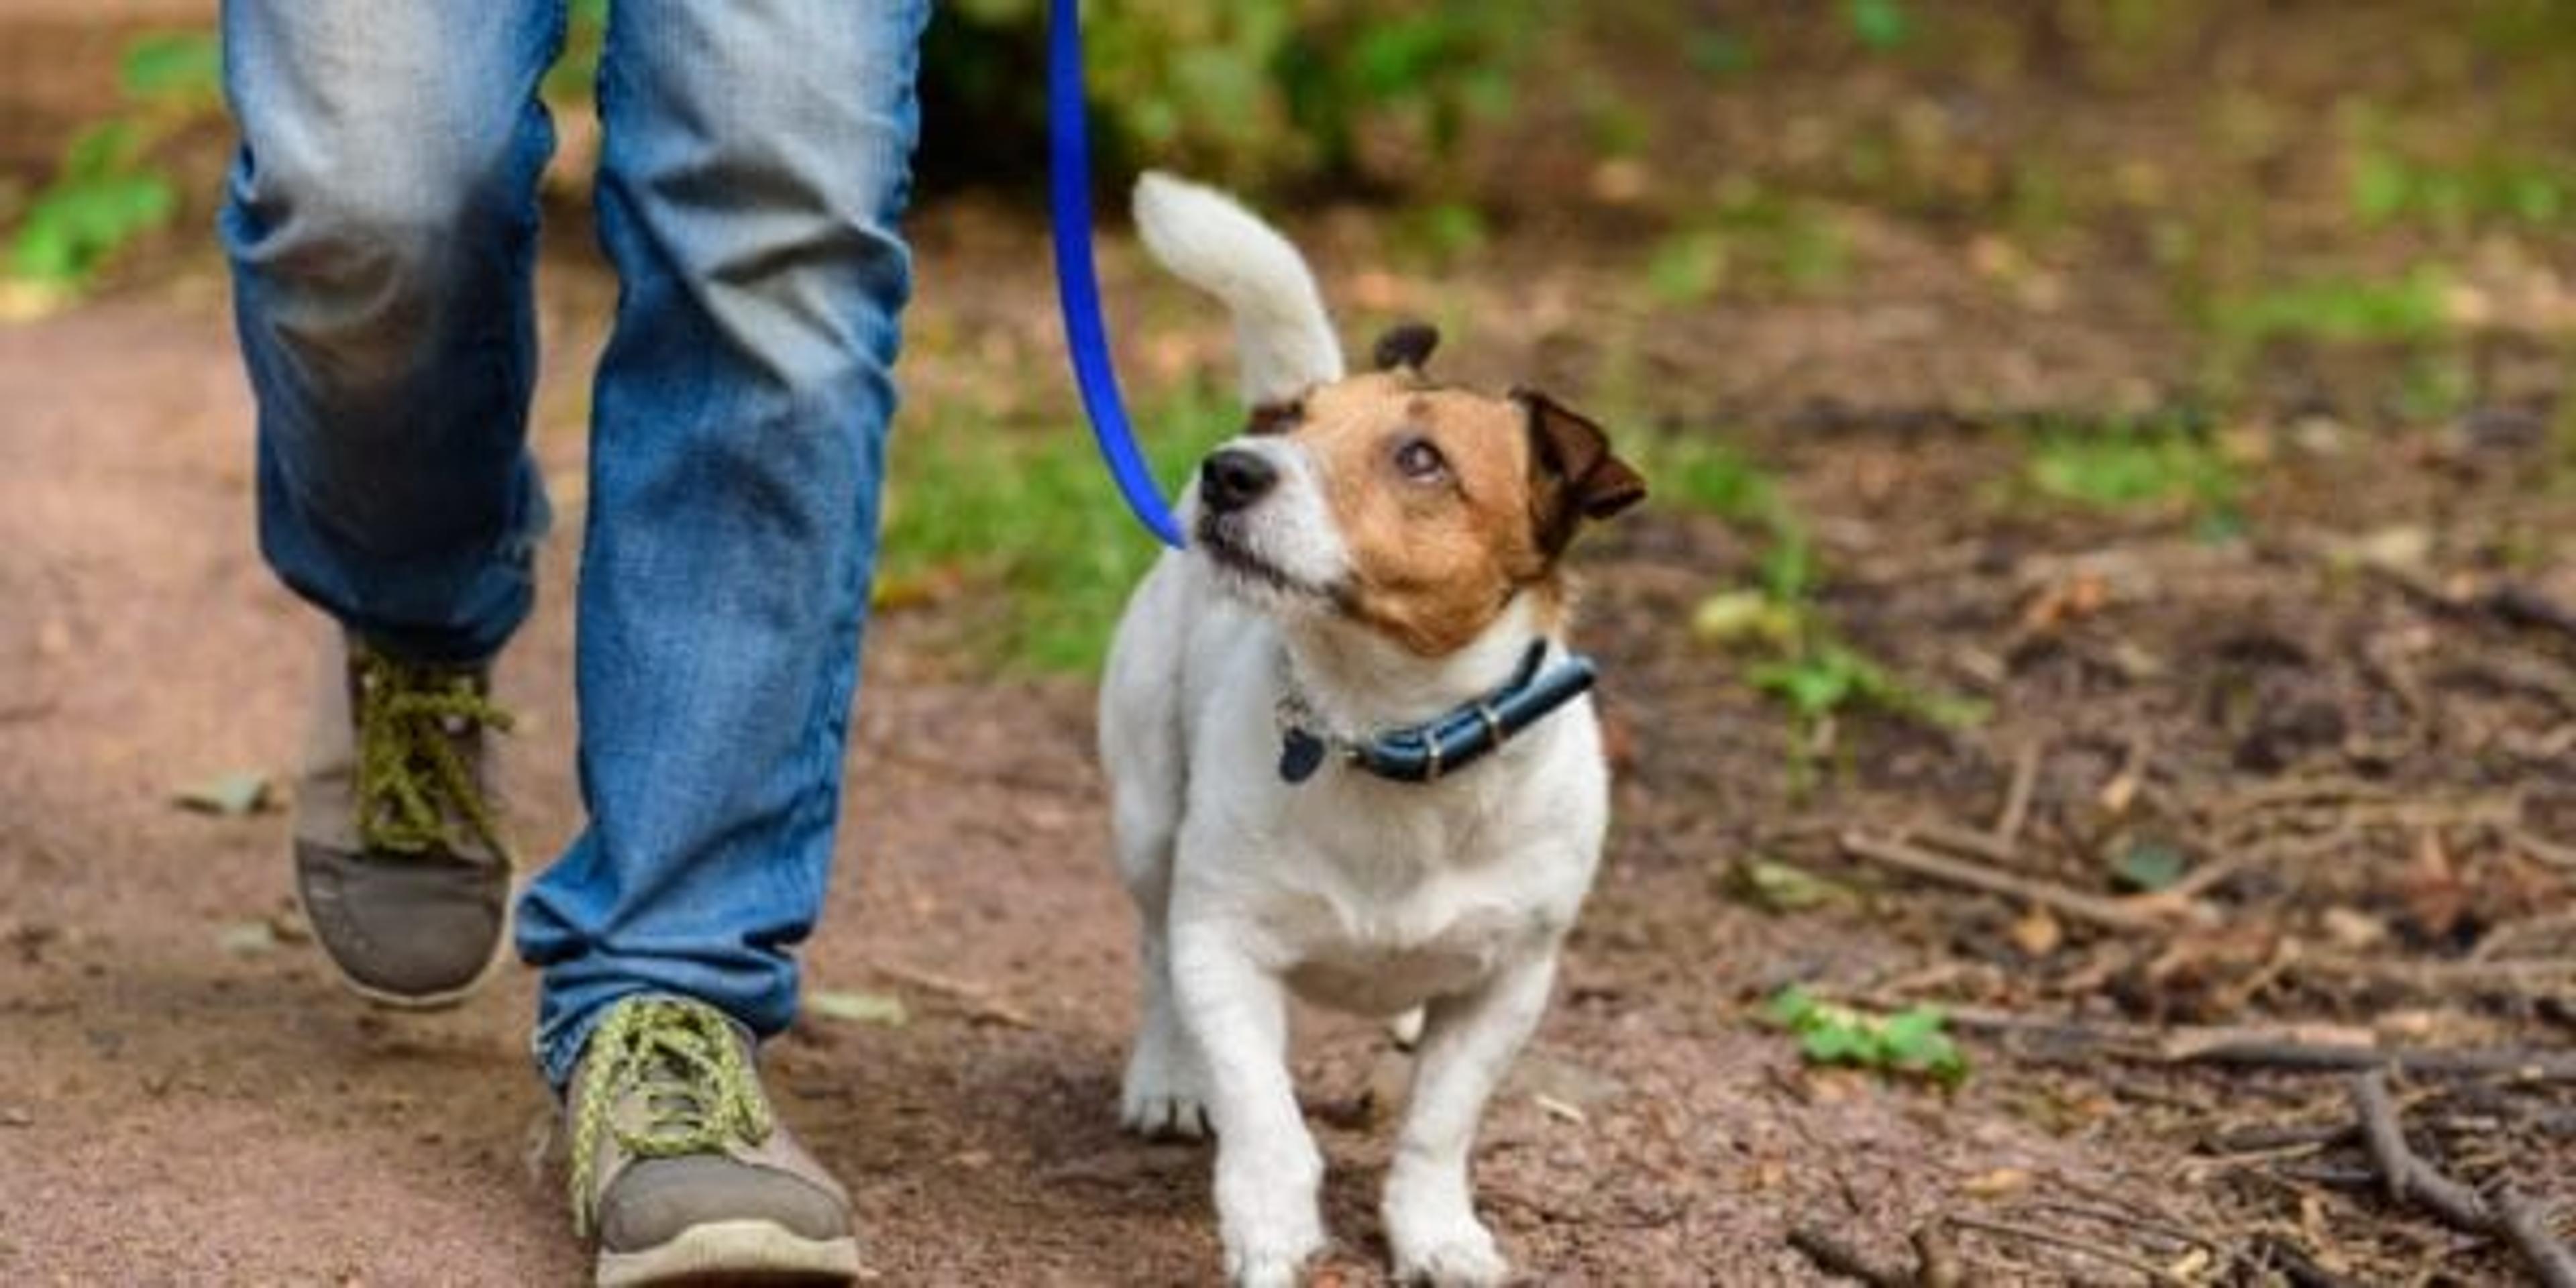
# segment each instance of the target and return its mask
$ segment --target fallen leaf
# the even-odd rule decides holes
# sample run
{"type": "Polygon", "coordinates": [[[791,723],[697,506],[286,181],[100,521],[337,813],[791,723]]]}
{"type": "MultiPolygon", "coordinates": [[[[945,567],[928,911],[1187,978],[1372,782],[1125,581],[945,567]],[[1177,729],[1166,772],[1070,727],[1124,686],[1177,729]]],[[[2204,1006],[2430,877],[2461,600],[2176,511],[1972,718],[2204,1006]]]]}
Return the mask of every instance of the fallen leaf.
{"type": "Polygon", "coordinates": [[[265,919],[227,923],[218,930],[217,945],[225,952],[236,957],[249,957],[263,955],[278,947],[278,938],[272,925],[265,919]]]}
{"type": "Polygon", "coordinates": [[[1529,1055],[1513,1072],[1512,1078],[1537,1100],[1548,1101],[1580,1111],[1600,1106],[1620,1097],[1627,1090],[1617,1079],[1571,1061],[1541,1053],[1529,1055]]]}
{"type": "Polygon", "coordinates": [[[2045,907],[2034,907],[2010,924],[2008,933],[2013,943],[2027,956],[2036,958],[2049,956],[2063,943],[2063,926],[2045,907]]]}
{"type": "Polygon", "coordinates": [[[2177,848],[2161,842],[2149,840],[2137,842],[2123,851],[2113,866],[2114,875],[2122,886],[2137,892],[2152,893],[2167,889],[2179,882],[2187,870],[2187,859],[2177,848]]]}
{"type": "Polygon", "coordinates": [[[2027,1189],[2033,1178],[2027,1169],[2006,1166],[1994,1169],[1963,1181],[1959,1187],[1961,1193],[1973,1198],[1993,1199],[2027,1189]]]}
{"type": "Polygon", "coordinates": [[[270,801],[270,778],[265,772],[256,770],[232,770],[181,788],[175,794],[174,800],[185,808],[228,817],[246,816],[266,808],[270,801]]]}
{"type": "Polygon", "coordinates": [[[1849,887],[1794,865],[1755,857],[1738,863],[1729,870],[1736,893],[1745,901],[1775,913],[1793,912],[1848,900],[1854,896],[1849,887]]]}
{"type": "Polygon", "coordinates": [[[900,998],[892,994],[849,990],[818,990],[807,996],[807,1009],[818,1015],[837,1020],[901,1028],[909,1022],[908,1009],[900,998]]]}
{"type": "Polygon", "coordinates": [[[1534,1093],[1532,1097],[1534,1103],[1544,1112],[1563,1121],[1579,1126],[1588,1125],[1588,1117],[1580,1108],[1543,1093],[1534,1093]]]}
{"type": "Polygon", "coordinates": [[[1702,601],[1693,612],[1690,628],[1696,638],[1719,645],[1753,641],[1780,645],[1795,637],[1798,626],[1795,612],[1758,590],[1745,589],[1718,593],[1702,601]]]}
{"type": "Polygon", "coordinates": [[[2338,905],[2329,907],[2320,915],[2321,925],[2326,934],[2338,947],[2356,951],[2377,946],[2388,938],[2389,931],[2385,922],[2369,914],[2347,907],[2338,905]]]}

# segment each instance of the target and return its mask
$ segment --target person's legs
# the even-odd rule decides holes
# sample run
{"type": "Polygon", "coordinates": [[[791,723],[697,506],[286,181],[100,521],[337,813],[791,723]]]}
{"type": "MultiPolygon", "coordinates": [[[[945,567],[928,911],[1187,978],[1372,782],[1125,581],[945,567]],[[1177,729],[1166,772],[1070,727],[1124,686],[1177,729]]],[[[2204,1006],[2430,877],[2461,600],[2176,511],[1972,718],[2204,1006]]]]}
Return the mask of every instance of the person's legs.
{"type": "Polygon", "coordinates": [[[258,405],[259,534],[268,561],[292,588],[375,645],[412,660],[454,663],[488,658],[525,616],[531,600],[530,549],[545,526],[545,506],[522,440],[535,359],[530,284],[537,223],[536,182],[553,138],[535,88],[560,43],[563,0],[523,0],[468,6],[417,0],[351,5],[285,0],[226,0],[223,15],[227,89],[242,140],[219,225],[233,265],[238,331],[258,405]]]}
{"type": "Polygon", "coordinates": [[[353,988],[387,1003],[434,1006],[464,996],[496,958],[506,911],[508,857],[482,777],[481,729],[502,719],[485,696],[483,666],[529,611],[531,547],[546,525],[545,505],[522,443],[534,353],[529,287],[537,219],[535,182],[553,140],[534,90],[561,40],[562,0],[471,6],[408,0],[358,6],[281,0],[227,0],[223,16],[227,90],[242,138],[219,227],[233,265],[237,326],[258,409],[258,514],[262,551],[282,580],[335,619],[350,638],[330,638],[295,808],[294,853],[299,893],[320,941],[353,988]]]}
{"type": "Polygon", "coordinates": [[[788,949],[809,933],[823,894],[876,527],[883,440],[897,397],[890,377],[911,270],[898,230],[917,122],[912,87],[924,4],[793,0],[617,0],[601,71],[604,153],[598,191],[602,238],[624,281],[614,333],[600,368],[579,605],[580,774],[590,825],[522,900],[519,948],[544,974],[539,1058],[560,1086],[601,1006],[629,993],[664,992],[706,1000],[762,1037],[792,1019],[797,977],[788,949]]]}
{"type": "Polygon", "coordinates": [[[891,376],[910,263],[897,228],[917,125],[913,87],[924,4],[793,0],[616,0],[602,66],[603,157],[598,196],[602,241],[621,274],[624,295],[598,381],[578,621],[582,783],[590,823],[520,902],[519,950],[544,972],[536,1056],[598,1148],[577,1156],[576,1217],[599,1220],[604,1278],[617,1265],[675,1264],[662,1253],[745,1208],[812,1239],[779,1172],[826,1184],[796,1160],[758,1158],[753,1147],[775,1142],[755,1083],[674,1051],[721,1052],[705,1016],[654,998],[700,1002],[753,1037],[777,1033],[792,1019],[798,987],[791,948],[810,931],[823,901],[876,527],[883,440],[895,400],[891,376]],[[656,1087],[667,1102],[695,1101],[693,1121],[741,1127],[687,1134],[680,1148],[588,1121],[586,1103],[631,1104],[656,1087]],[[645,1188],[654,1191],[653,1219],[618,1229],[645,1188]],[[651,1147],[695,1157],[637,1159],[651,1147]]]}

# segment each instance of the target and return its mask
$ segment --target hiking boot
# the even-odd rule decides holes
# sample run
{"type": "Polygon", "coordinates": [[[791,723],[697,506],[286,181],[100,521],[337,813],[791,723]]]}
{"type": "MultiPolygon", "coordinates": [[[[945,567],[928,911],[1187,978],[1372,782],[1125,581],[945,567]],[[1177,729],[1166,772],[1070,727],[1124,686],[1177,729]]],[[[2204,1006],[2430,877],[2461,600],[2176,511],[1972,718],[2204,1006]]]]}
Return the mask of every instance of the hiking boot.
{"type": "Polygon", "coordinates": [[[427,1008],[454,1004],[478,987],[501,957],[512,862],[488,784],[485,730],[508,730],[511,718],[489,701],[488,666],[440,666],[397,661],[334,631],[326,650],[300,777],[294,792],[293,850],[298,894],[315,936],[348,986],[369,1000],[400,1007],[427,1008]]]}
{"type": "Polygon", "coordinates": [[[686,1282],[845,1283],[857,1278],[860,1265],[845,1191],[776,1121],[752,1068],[749,1037],[709,1005],[661,995],[619,1001],[592,1033],[567,1091],[571,1137],[571,1196],[576,1232],[596,1242],[596,1282],[604,1288],[686,1282]]]}

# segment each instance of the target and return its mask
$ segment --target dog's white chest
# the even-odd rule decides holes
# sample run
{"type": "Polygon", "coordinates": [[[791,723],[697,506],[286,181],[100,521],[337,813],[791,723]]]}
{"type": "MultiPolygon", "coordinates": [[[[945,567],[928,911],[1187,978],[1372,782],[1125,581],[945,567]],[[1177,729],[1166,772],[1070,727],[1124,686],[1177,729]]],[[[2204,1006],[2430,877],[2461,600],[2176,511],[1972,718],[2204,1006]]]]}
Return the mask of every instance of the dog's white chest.
{"type": "Polygon", "coordinates": [[[1315,1003],[1366,1015],[1393,1015],[1438,997],[1467,992],[1492,975],[1499,962],[1526,952],[1552,934],[1535,910],[1479,909],[1460,916],[1428,936],[1414,938],[1387,927],[1372,935],[1368,926],[1310,947],[1307,955],[1287,972],[1288,983],[1299,995],[1315,1003]]]}

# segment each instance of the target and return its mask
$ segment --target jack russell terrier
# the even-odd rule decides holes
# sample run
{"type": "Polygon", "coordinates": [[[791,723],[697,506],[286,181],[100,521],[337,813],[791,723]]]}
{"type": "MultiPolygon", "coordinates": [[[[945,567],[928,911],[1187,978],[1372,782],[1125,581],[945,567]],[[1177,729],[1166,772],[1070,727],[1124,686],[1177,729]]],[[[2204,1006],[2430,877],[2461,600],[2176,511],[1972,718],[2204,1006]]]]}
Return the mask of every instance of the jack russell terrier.
{"type": "Polygon", "coordinates": [[[1284,237],[1222,193],[1149,173],[1135,189],[1135,219],[1154,258],[1227,305],[1235,318],[1249,428],[1208,456],[1178,505],[1190,548],[1165,554],[1135,592],[1113,641],[1100,704],[1100,748],[1111,784],[1116,860],[1141,914],[1142,1020],[1122,1086],[1122,1120],[1144,1134],[1216,1135],[1215,1194],[1228,1276],[1248,1288],[1293,1284],[1325,1238],[1317,1202],[1322,1160],[1301,1118],[1287,1063],[1287,995],[1419,1028],[1409,1104],[1384,1188],[1382,1214],[1398,1277],[1444,1285],[1500,1284],[1509,1268],[1471,1202],[1468,1155],[1484,1105],[1545,1009],[1560,944],[1589,888],[1605,837],[1609,791],[1586,661],[1565,649],[1562,555],[1579,527],[1639,502],[1645,485],[1593,424],[1534,391],[1496,397],[1430,382],[1421,370],[1438,338],[1428,326],[1399,326],[1377,344],[1373,372],[1350,377],[1309,267],[1284,237]]]}

